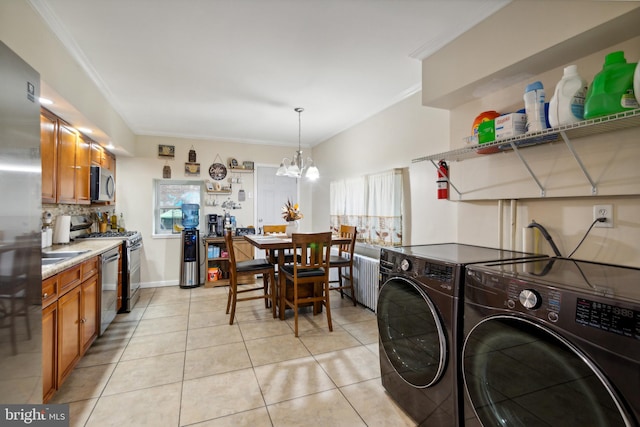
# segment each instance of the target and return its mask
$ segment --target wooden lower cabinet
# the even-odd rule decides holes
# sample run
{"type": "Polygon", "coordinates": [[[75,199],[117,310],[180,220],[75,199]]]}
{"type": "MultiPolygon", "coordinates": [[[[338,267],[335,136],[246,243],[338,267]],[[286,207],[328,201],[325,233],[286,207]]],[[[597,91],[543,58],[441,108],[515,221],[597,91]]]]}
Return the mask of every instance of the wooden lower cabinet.
{"type": "Polygon", "coordinates": [[[60,385],[67,377],[79,359],[81,354],[80,332],[81,306],[81,287],[77,286],[63,296],[58,299],[58,319],[59,317],[57,340],[58,338],[58,384],[60,385]]]}
{"type": "Polygon", "coordinates": [[[85,353],[98,336],[100,321],[98,317],[99,313],[98,308],[98,294],[99,290],[98,283],[98,277],[96,274],[81,284],[81,315],[80,319],[81,339],[81,344],[82,354],[85,353]]]}
{"type": "Polygon", "coordinates": [[[43,402],[46,404],[56,391],[57,379],[57,350],[56,346],[57,342],[56,336],[57,332],[57,303],[53,303],[42,310],[42,345],[43,365],[42,369],[43,397],[43,402]]]}
{"type": "MultiPolygon", "coordinates": [[[[60,287],[60,296],[43,309],[43,336],[42,340],[43,348],[43,401],[47,402],[66,379],[73,370],[77,363],[98,336],[100,322],[99,301],[99,276],[92,266],[97,263],[98,257],[84,262],[81,266],[72,267],[43,282],[43,289],[50,286],[51,281],[62,282],[78,274],[85,279],[74,286],[60,287]]],[[[47,293],[43,293],[43,300],[51,296],[47,293]]]]}

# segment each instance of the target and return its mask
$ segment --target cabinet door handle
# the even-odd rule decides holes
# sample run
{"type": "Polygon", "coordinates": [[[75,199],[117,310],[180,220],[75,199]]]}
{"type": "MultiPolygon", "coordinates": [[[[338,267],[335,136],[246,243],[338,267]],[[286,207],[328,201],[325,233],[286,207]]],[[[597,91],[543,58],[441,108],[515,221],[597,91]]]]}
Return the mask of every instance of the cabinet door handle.
{"type": "Polygon", "coordinates": [[[44,293],[42,297],[44,299],[46,299],[48,297],[48,293],[44,293]]]}

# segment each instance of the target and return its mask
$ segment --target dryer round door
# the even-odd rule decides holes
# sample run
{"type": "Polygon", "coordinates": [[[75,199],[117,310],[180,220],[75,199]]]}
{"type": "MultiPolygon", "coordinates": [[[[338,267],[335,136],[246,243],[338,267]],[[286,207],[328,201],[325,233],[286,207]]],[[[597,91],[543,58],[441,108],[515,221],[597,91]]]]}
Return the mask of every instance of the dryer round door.
{"type": "Polygon", "coordinates": [[[500,315],[487,318],[480,322],[468,333],[463,346],[463,376],[466,393],[477,418],[485,426],[561,426],[565,427],[604,426],[632,426],[630,419],[614,389],[599,369],[579,349],[557,333],[539,324],[519,317],[500,315]]]}
{"type": "Polygon", "coordinates": [[[437,382],[442,376],[446,363],[446,335],[441,321],[432,301],[418,285],[402,278],[391,278],[382,285],[379,292],[377,310],[377,320],[382,350],[393,367],[403,380],[417,388],[425,388],[437,382]]]}

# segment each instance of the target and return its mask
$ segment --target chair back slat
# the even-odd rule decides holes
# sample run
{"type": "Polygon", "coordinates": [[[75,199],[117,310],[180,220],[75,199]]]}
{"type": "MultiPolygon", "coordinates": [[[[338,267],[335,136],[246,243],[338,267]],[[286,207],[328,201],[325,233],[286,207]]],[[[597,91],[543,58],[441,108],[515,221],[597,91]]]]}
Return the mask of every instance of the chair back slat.
{"type": "Polygon", "coordinates": [[[286,231],[286,224],[279,224],[277,225],[264,225],[263,228],[263,232],[264,234],[271,233],[285,233],[286,231]]]}
{"type": "Polygon", "coordinates": [[[299,258],[294,260],[294,270],[299,270],[325,268],[328,272],[331,243],[331,232],[325,232],[321,233],[293,233],[292,240],[294,251],[298,251],[301,255],[299,258]]]}
{"type": "Polygon", "coordinates": [[[355,248],[357,233],[357,226],[340,225],[339,236],[351,239],[349,243],[346,243],[339,245],[339,255],[348,254],[352,258],[355,248]]]}

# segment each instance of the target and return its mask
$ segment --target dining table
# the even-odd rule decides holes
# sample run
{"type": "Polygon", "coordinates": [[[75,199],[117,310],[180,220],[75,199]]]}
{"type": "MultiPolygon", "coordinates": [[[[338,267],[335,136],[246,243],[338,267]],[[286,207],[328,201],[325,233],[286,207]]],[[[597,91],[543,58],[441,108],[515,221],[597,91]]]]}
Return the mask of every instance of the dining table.
{"type": "MultiPolygon", "coordinates": [[[[285,263],[286,254],[287,250],[293,250],[293,245],[292,238],[283,233],[270,233],[272,234],[252,235],[244,235],[245,240],[258,249],[264,250],[269,254],[268,261],[278,266],[278,271],[285,263]]],[[[281,320],[284,320],[285,309],[282,303],[281,297],[285,291],[285,284],[279,275],[278,279],[279,283],[278,288],[278,313],[281,320]]],[[[331,246],[347,244],[351,242],[351,238],[347,237],[342,237],[338,235],[332,235],[331,246]]]]}

